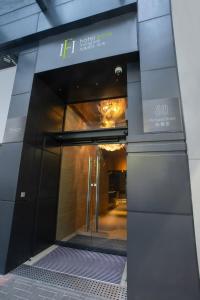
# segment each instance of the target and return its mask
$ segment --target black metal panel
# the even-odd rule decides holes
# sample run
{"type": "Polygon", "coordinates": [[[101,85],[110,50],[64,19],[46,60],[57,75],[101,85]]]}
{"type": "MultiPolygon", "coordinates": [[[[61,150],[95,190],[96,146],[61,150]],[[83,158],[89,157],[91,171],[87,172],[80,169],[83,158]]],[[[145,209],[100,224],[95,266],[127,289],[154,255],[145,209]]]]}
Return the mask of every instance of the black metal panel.
{"type": "Polygon", "coordinates": [[[41,10],[44,12],[46,11],[48,7],[47,2],[44,1],[46,0],[36,0],[37,3],[41,10]]]}
{"type": "MultiPolygon", "coordinates": [[[[32,253],[33,240],[36,218],[38,217],[39,226],[43,226],[40,212],[36,217],[36,204],[43,209],[43,194],[49,191],[46,201],[46,209],[54,213],[54,220],[56,215],[56,209],[50,209],[51,205],[52,189],[49,189],[49,185],[53,187],[59,179],[59,167],[60,153],[58,144],[48,148],[47,156],[52,155],[56,158],[56,166],[51,164],[51,158],[49,161],[49,170],[48,167],[48,158],[45,162],[45,167],[43,170],[45,181],[40,182],[43,139],[45,131],[60,131],[62,129],[64,110],[64,105],[57,95],[55,95],[51,89],[42,82],[38,82],[33,87],[32,97],[30,101],[29,110],[28,107],[29,97],[29,93],[25,93],[31,89],[33,77],[36,52],[26,52],[20,56],[21,61],[18,68],[14,91],[18,95],[13,96],[10,112],[13,116],[26,114],[28,108],[28,116],[26,135],[26,139],[30,144],[24,144],[18,183],[17,198],[13,221],[12,232],[9,247],[6,270],[8,271],[29,258],[32,253]],[[40,183],[42,187],[42,197],[38,192],[40,183]],[[18,108],[16,102],[22,100],[18,108]],[[51,177],[51,183],[48,176],[54,173],[51,177]],[[23,95],[19,94],[24,92],[23,95]]],[[[8,165],[13,163],[11,157],[9,162],[5,161],[8,170],[14,170],[8,165]]],[[[54,207],[57,202],[57,193],[54,191],[53,199],[54,207]]],[[[49,228],[49,235],[53,234],[48,221],[46,226],[49,228]]],[[[11,194],[12,190],[8,184],[10,179],[8,178],[6,182],[11,194]]],[[[12,157],[16,156],[14,148],[11,152],[12,157]]],[[[39,230],[45,241],[44,231],[39,230]]],[[[17,180],[17,175],[13,172],[14,179],[17,180]]],[[[19,145],[11,143],[6,145],[15,145],[19,145]]],[[[15,118],[11,118],[7,120],[12,120],[15,118]]]]}
{"type": "Polygon", "coordinates": [[[0,200],[15,201],[19,169],[20,164],[22,147],[22,143],[13,143],[9,144],[3,144],[0,148],[0,160],[1,164],[0,173],[0,200]]]}
{"type": "Polygon", "coordinates": [[[71,23],[76,21],[82,19],[104,13],[108,11],[118,9],[131,4],[135,4],[137,0],[126,0],[120,1],[112,0],[106,1],[108,0],[103,0],[94,2],[93,0],[84,0],[84,4],[82,0],[78,0],[74,1],[69,1],[61,5],[55,6],[52,5],[52,7],[48,6],[48,12],[45,14],[40,14],[38,26],[38,31],[43,31],[51,28],[57,26],[67,23],[71,23]]]}
{"type": "Polygon", "coordinates": [[[30,92],[32,87],[33,78],[35,67],[36,57],[37,53],[35,50],[34,52],[22,54],[19,58],[17,67],[16,78],[14,84],[13,91],[13,95],[23,93],[30,92]]]}
{"type": "Polygon", "coordinates": [[[186,143],[177,141],[176,142],[170,141],[168,142],[156,142],[158,143],[152,142],[153,143],[148,142],[144,143],[140,142],[136,143],[129,143],[128,146],[127,152],[130,153],[134,153],[153,152],[161,152],[180,151],[186,151],[186,143]]]}
{"type": "Polygon", "coordinates": [[[62,33],[58,35],[49,37],[41,41],[39,46],[36,69],[37,73],[58,68],[95,60],[139,51],[138,50],[137,35],[137,21],[135,11],[127,14],[116,17],[92,24],[86,27],[82,27],[75,30],[62,33]]]}
{"type": "Polygon", "coordinates": [[[17,204],[15,212],[9,256],[7,266],[8,270],[27,259],[30,255],[31,251],[38,251],[44,247],[48,246],[50,242],[54,241],[56,210],[58,198],[57,188],[59,180],[60,158],[60,146],[57,142],[51,143],[43,150],[45,133],[49,131],[58,132],[62,130],[64,111],[64,105],[60,98],[53,92],[49,86],[36,77],[34,81],[28,113],[25,140],[29,144],[24,144],[23,155],[20,172],[20,176],[17,195],[17,204]],[[27,214],[26,218],[22,218],[22,214],[27,214]],[[27,229],[22,229],[24,225],[27,229]],[[20,220],[24,219],[24,223],[20,220]],[[34,250],[32,248],[34,242],[34,250]],[[17,254],[13,257],[13,253],[17,254]],[[34,241],[32,239],[34,236],[34,241]]]}
{"type": "Polygon", "coordinates": [[[11,118],[7,120],[6,127],[4,135],[3,143],[13,143],[22,142],[24,138],[24,135],[26,123],[26,117],[19,117],[15,118],[11,118]]]}
{"type": "Polygon", "coordinates": [[[128,181],[127,185],[128,193],[128,211],[154,212],[167,213],[192,214],[192,210],[190,190],[189,169],[186,154],[179,152],[175,152],[173,153],[152,153],[130,154],[128,156],[128,181]]]}
{"type": "Polygon", "coordinates": [[[39,180],[41,163],[42,155],[42,149],[37,148],[28,144],[24,143],[23,145],[23,149],[20,167],[17,192],[16,201],[19,202],[24,202],[26,203],[31,202],[35,202],[36,195],[38,191],[39,180]]]}
{"type": "Polygon", "coordinates": [[[167,133],[160,133],[138,134],[132,135],[130,138],[128,135],[128,142],[136,142],[134,143],[143,142],[154,142],[171,141],[183,141],[185,140],[185,136],[184,132],[175,132],[169,133],[165,132],[167,133]]]}
{"type": "Polygon", "coordinates": [[[147,300],[151,299],[168,300],[198,300],[200,296],[198,268],[197,266],[196,251],[192,216],[171,215],[159,214],[146,214],[129,212],[128,217],[128,299],[134,299],[147,300]]]}
{"type": "Polygon", "coordinates": [[[64,111],[64,104],[60,98],[51,90],[51,88],[36,76],[35,77],[31,97],[29,109],[26,129],[25,136],[25,141],[33,145],[33,144],[42,147],[45,134],[49,132],[59,132],[62,130],[64,111]]]}
{"type": "Polygon", "coordinates": [[[15,209],[14,208],[14,212],[12,230],[9,246],[9,250],[7,260],[6,270],[7,272],[11,270],[20,264],[29,259],[32,255],[32,249],[34,228],[35,214],[35,203],[38,190],[39,181],[40,175],[40,170],[42,150],[36,148],[26,144],[24,144],[19,175],[15,209]]]}
{"type": "Polygon", "coordinates": [[[33,250],[35,254],[41,251],[49,246],[55,242],[56,226],[57,213],[58,195],[59,179],[60,169],[60,156],[46,151],[43,151],[41,170],[40,178],[39,191],[37,198],[36,207],[35,223],[34,246],[33,250]]]}
{"type": "Polygon", "coordinates": [[[73,0],[54,0],[52,4],[55,6],[56,5],[58,5],[66,3],[71,1],[73,0]]]}
{"type": "Polygon", "coordinates": [[[174,44],[172,31],[171,16],[166,16],[154,19],[140,23],[139,24],[139,43],[141,63],[141,70],[149,70],[159,68],[169,67],[176,66],[175,52],[174,48],[174,44]]]}
{"type": "Polygon", "coordinates": [[[48,2],[48,10],[45,11],[45,14],[38,12],[39,6],[35,4],[29,5],[18,10],[15,13],[13,12],[0,16],[0,24],[5,24],[1,26],[5,36],[2,36],[1,48],[19,45],[31,40],[37,40],[42,37],[46,37],[53,34],[84,26],[102,20],[123,14],[131,11],[136,10],[136,0],[128,0],[118,1],[114,0],[110,1],[105,1],[105,5],[102,5],[102,1],[94,4],[93,0],[88,0],[84,2],[84,6],[82,6],[82,1],[77,0],[75,1],[66,1],[61,5],[57,6],[55,2],[48,2]],[[37,32],[34,31],[37,26],[38,19],[39,17],[39,28],[37,28],[37,32]],[[69,13],[68,4],[73,13],[69,13]],[[6,20],[6,15],[7,17],[7,23],[6,20]]]}
{"type": "Polygon", "coordinates": [[[5,44],[12,41],[19,39],[23,37],[31,35],[35,33],[36,33],[38,18],[38,14],[34,14],[34,15],[21,19],[15,22],[11,22],[11,23],[0,26],[1,35],[0,36],[0,44],[5,44]]]}
{"type": "Polygon", "coordinates": [[[30,41],[27,43],[23,43],[22,45],[15,48],[13,49],[17,50],[15,52],[19,53],[21,55],[28,53],[33,52],[38,50],[38,42],[39,44],[38,40],[34,41],[32,39],[31,43],[30,41]]]}
{"type": "MultiPolygon", "coordinates": [[[[128,132],[126,128],[112,128],[108,129],[101,129],[89,131],[85,131],[79,132],[81,131],[67,132],[63,132],[52,134],[54,133],[50,133],[49,136],[53,138],[64,145],[67,145],[73,143],[94,143],[107,142],[111,143],[112,142],[119,142],[122,140],[126,140],[126,137],[128,132]]],[[[48,134],[47,137],[48,138],[48,134]]]]}
{"type": "Polygon", "coordinates": [[[164,69],[154,70],[141,72],[142,95],[143,101],[143,111],[144,131],[145,133],[152,132],[174,132],[183,131],[183,127],[182,120],[180,104],[180,93],[178,80],[178,76],[176,68],[168,68],[164,69]]]}
{"type": "Polygon", "coordinates": [[[24,201],[16,202],[14,210],[14,214],[12,226],[12,230],[11,239],[9,245],[9,249],[7,259],[6,269],[6,273],[12,270],[29,259],[32,255],[31,249],[33,229],[33,221],[34,203],[28,200],[24,201]]]}
{"type": "Polygon", "coordinates": [[[138,0],[138,16],[139,22],[146,20],[151,19],[162,16],[168,14],[170,14],[170,0],[138,0]]]}
{"type": "Polygon", "coordinates": [[[30,93],[23,93],[25,94],[21,94],[13,96],[12,95],[10,106],[9,108],[8,119],[12,118],[16,118],[20,117],[27,116],[29,104],[30,98],[30,93]]]}
{"type": "Polygon", "coordinates": [[[141,81],[140,68],[139,62],[134,62],[136,63],[128,63],[127,66],[127,82],[129,83],[133,82],[137,82],[141,81]]]}
{"type": "Polygon", "coordinates": [[[149,71],[141,72],[142,94],[143,99],[146,100],[156,99],[169,98],[178,98],[180,97],[180,93],[178,81],[178,76],[176,68],[165,68],[167,69],[153,70],[149,71]]]}
{"type": "Polygon", "coordinates": [[[14,203],[7,201],[1,201],[0,199],[0,245],[1,249],[0,254],[0,274],[4,274],[5,272],[5,267],[8,248],[10,237],[10,233],[11,229],[13,212],[14,208],[14,203]]]}
{"type": "Polygon", "coordinates": [[[142,103],[141,86],[141,82],[134,82],[132,83],[128,83],[127,87],[128,89],[128,109],[127,113],[128,121],[128,137],[130,141],[132,135],[141,134],[143,133],[143,122],[142,103]]]}
{"type": "Polygon", "coordinates": [[[36,1],[34,0],[22,0],[18,1],[14,0],[1,0],[0,3],[1,6],[0,15],[6,14],[12,11],[19,10],[17,9],[22,9],[24,7],[28,5],[30,5],[36,1]]]}
{"type": "MultiPolygon", "coordinates": [[[[17,21],[26,17],[28,17],[34,14],[39,14],[40,10],[41,11],[37,4],[36,5],[35,0],[32,0],[33,4],[30,4],[23,7],[19,9],[12,10],[8,9],[7,13],[0,15],[0,26],[6,24],[17,21]]],[[[22,1],[19,1],[13,0],[13,2],[18,3],[22,1]]],[[[1,0],[1,2],[6,2],[9,0],[1,0]]],[[[0,12],[2,11],[2,7],[0,4],[1,10],[0,8],[0,12]]]]}

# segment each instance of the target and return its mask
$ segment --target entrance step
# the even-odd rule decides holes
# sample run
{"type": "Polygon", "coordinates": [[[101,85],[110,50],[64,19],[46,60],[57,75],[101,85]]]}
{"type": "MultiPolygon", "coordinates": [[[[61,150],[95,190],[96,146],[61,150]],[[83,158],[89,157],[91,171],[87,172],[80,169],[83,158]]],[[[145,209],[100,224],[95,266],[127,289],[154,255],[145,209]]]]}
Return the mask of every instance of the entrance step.
{"type": "Polygon", "coordinates": [[[93,237],[85,235],[78,234],[69,239],[66,241],[56,241],[57,244],[61,246],[74,248],[87,250],[96,251],[98,252],[110,254],[122,256],[126,256],[127,254],[127,242],[124,240],[109,239],[100,237],[93,236],[93,237]]]}

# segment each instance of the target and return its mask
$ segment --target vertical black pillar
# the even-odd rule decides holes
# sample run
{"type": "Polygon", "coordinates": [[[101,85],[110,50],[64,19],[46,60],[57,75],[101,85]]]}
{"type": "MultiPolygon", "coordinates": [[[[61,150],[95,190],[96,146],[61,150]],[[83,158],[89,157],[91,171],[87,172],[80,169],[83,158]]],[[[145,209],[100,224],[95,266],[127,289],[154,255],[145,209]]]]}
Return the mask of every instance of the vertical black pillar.
{"type": "MultiPolygon", "coordinates": [[[[23,131],[20,135],[21,152],[18,158],[18,167],[16,179],[16,188],[14,198],[14,207],[12,221],[12,226],[10,232],[5,273],[22,263],[38,252],[46,248],[55,241],[56,221],[58,194],[58,190],[60,163],[60,145],[52,139],[48,139],[46,134],[49,132],[59,132],[62,130],[64,110],[64,105],[60,98],[52,91],[50,87],[41,80],[36,74],[33,81],[36,53],[35,51],[25,55],[31,55],[32,68],[30,70],[31,76],[26,73],[25,67],[27,56],[23,57],[18,67],[18,73],[22,68],[22,73],[17,74],[16,81],[19,85],[24,80],[22,76],[30,76],[30,92],[21,94],[19,100],[25,101],[26,107],[21,103],[11,103],[10,112],[16,113],[23,117],[23,131]]],[[[9,136],[9,125],[4,136],[11,143],[12,136],[9,136]]],[[[10,170],[13,171],[12,165],[10,170]]]]}
{"type": "Polygon", "coordinates": [[[0,241],[1,246],[0,257],[0,273],[4,274],[25,261],[33,255],[34,248],[39,251],[54,241],[54,235],[56,227],[57,192],[59,176],[60,160],[60,155],[59,146],[51,141],[48,146],[44,146],[44,133],[51,131],[61,131],[63,122],[64,106],[59,97],[41,80],[36,76],[34,80],[35,67],[37,56],[37,47],[20,52],[15,80],[4,138],[4,142],[0,149],[1,166],[0,175],[0,241]]]}
{"type": "MultiPolygon", "coordinates": [[[[136,120],[129,121],[128,154],[128,180],[127,184],[128,192],[128,299],[135,299],[145,300],[150,299],[169,300],[198,300],[200,295],[199,280],[193,220],[189,173],[183,125],[181,114],[181,102],[179,88],[169,2],[168,0],[138,0],[138,28],[141,76],[141,86],[140,109],[142,113],[139,121],[134,114],[132,100],[135,104],[138,100],[132,83],[127,83],[130,88],[129,95],[135,95],[129,98],[129,119],[132,115],[136,120]]],[[[128,81],[131,81],[132,75],[128,73],[128,81]]]]}
{"type": "Polygon", "coordinates": [[[9,244],[11,236],[14,212],[16,205],[16,198],[18,179],[23,146],[24,134],[29,103],[35,66],[37,49],[33,48],[25,51],[22,51],[19,57],[16,75],[7,122],[6,127],[3,144],[0,148],[0,158],[1,162],[0,177],[0,221],[0,242],[1,246],[0,257],[0,273],[2,274],[6,272],[7,268],[6,264],[8,255],[9,244]]]}

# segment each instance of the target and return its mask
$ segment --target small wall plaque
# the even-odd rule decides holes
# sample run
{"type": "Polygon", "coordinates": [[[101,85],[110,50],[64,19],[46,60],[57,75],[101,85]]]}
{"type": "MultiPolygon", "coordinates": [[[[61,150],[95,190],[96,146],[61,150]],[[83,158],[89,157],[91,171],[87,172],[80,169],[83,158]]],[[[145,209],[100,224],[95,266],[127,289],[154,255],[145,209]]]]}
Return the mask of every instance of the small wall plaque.
{"type": "Polygon", "coordinates": [[[182,122],[179,104],[179,99],[177,98],[165,98],[161,99],[143,100],[143,117],[144,131],[145,133],[162,132],[178,132],[183,130],[182,122]]]}

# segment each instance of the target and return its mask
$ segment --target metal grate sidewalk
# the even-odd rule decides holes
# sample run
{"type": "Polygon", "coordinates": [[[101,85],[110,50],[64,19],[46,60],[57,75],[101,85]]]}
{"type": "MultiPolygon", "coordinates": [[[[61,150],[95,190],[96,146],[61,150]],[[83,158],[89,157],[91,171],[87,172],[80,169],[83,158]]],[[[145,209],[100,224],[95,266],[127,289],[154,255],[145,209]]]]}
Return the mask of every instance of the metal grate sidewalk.
{"type": "Polygon", "coordinates": [[[118,285],[103,282],[69,275],[48,270],[36,267],[24,265],[21,266],[14,270],[12,273],[20,276],[47,283],[47,284],[68,289],[74,290],[88,295],[98,299],[123,300],[127,300],[127,289],[118,285]]]}

